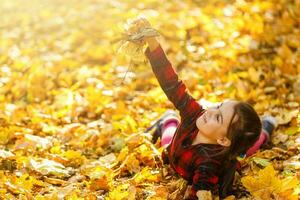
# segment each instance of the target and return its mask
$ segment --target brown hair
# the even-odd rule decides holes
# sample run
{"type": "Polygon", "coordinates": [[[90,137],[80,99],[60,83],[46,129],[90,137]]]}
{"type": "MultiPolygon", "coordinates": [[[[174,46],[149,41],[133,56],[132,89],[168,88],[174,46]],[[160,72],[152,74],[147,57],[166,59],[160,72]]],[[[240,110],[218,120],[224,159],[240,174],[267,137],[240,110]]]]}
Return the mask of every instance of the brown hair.
{"type": "Polygon", "coordinates": [[[221,198],[229,195],[232,185],[237,163],[236,157],[242,154],[245,154],[248,149],[256,142],[260,135],[261,130],[262,126],[260,119],[258,115],[254,109],[249,103],[243,102],[238,102],[234,107],[234,114],[229,125],[227,133],[227,137],[231,140],[231,145],[219,153],[224,156],[225,156],[224,167],[220,177],[220,183],[219,181],[220,186],[219,190],[221,198]],[[232,121],[237,114],[238,119],[234,123],[232,121]]]}
{"type": "Polygon", "coordinates": [[[230,160],[234,159],[241,154],[245,154],[248,149],[254,144],[259,137],[261,131],[262,125],[260,119],[258,115],[254,109],[249,103],[243,102],[238,102],[234,107],[234,114],[231,122],[236,114],[239,118],[234,122],[230,123],[228,130],[227,137],[231,140],[231,144],[226,151],[228,155],[230,160]]]}

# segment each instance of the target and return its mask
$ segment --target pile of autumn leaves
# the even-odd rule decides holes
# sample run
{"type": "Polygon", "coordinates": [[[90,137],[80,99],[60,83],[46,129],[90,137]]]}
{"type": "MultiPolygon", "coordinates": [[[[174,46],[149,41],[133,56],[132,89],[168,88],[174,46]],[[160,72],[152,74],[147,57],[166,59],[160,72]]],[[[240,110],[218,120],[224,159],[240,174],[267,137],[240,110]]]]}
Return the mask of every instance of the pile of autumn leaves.
{"type": "Polygon", "coordinates": [[[142,13],[147,16],[155,28],[163,35],[160,39],[170,59],[194,96],[214,102],[229,98],[243,99],[255,104],[255,109],[261,114],[271,113],[278,119],[279,125],[272,139],[276,147],[260,152],[249,158],[242,160],[244,174],[237,180],[238,192],[235,196],[240,199],[298,199],[299,187],[299,157],[300,153],[299,122],[300,81],[298,75],[300,71],[300,39],[299,35],[300,1],[237,1],[227,5],[225,1],[213,1],[204,5],[197,1],[172,1],[161,4],[150,1],[142,1],[134,5],[129,1],[88,1],[71,0],[63,2],[47,1],[47,7],[38,1],[32,1],[32,5],[24,5],[17,1],[4,0],[0,7],[2,22],[0,44],[0,198],[7,199],[158,199],[181,199],[187,183],[175,175],[168,165],[162,165],[160,154],[162,150],[150,142],[152,135],[143,131],[167,108],[173,108],[164,95],[152,74],[149,65],[143,63],[131,64],[128,72],[129,59],[117,54],[110,44],[120,32],[116,27],[122,26],[126,20],[142,13]],[[157,10],[147,10],[151,7],[157,7],[157,10]]]}

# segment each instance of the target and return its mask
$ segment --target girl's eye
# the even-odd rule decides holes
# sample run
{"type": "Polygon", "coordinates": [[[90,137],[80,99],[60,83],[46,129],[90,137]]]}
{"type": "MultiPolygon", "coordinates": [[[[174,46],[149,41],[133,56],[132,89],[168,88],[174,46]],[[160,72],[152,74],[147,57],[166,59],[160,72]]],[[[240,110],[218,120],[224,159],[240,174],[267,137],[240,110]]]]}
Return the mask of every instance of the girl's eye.
{"type": "Polygon", "coordinates": [[[214,106],[215,109],[219,109],[220,105],[216,106],[214,106]]]}

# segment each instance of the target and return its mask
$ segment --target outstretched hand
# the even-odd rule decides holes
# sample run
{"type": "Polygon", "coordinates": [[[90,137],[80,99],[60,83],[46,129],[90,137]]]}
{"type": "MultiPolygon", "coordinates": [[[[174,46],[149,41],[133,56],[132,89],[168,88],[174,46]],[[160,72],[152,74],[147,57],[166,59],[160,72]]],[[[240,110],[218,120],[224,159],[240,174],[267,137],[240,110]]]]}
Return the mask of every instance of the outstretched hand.
{"type": "Polygon", "coordinates": [[[155,37],[159,35],[157,31],[152,27],[150,23],[147,19],[143,17],[139,17],[139,18],[133,20],[129,20],[127,24],[126,32],[130,37],[130,41],[131,41],[140,45],[144,45],[147,42],[150,48],[151,49],[157,47],[158,43],[155,37]]]}
{"type": "Polygon", "coordinates": [[[120,52],[132,58],[132,60],[136,60],[145,61],[145,59],[144,50],[145,50],[144,46],[147,42],[150,52],[160,45],[156,39],[156,37],[160,35],[157,30],[155,30],[147,19],[143,17],[142,17],[137,18],[132,20],[128,20],[126,24],[124,26],[124,33],[123,33],[121,38],[115,41],[120,41],[118,49],[118,52],[120,52]]]}

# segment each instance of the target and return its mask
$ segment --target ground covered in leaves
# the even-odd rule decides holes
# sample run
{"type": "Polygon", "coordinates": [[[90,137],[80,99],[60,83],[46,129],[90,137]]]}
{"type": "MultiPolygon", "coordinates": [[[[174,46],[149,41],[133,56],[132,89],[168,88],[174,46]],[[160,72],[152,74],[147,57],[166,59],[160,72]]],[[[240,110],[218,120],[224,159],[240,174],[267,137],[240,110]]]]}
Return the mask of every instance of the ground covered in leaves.
{"type": "Polygon", "coordinates": [[[132,199],[181,199],[187,184],[175,174],[168,165],[162,165],[160,155],[161,149],[150,143],[151,134],[144,131],[165,110],[173,107],[166,99],[151,71],[149,63],[135,61],[118,53],[114,41],[120,36],[126,20],[142,13],[162,35],[159,39],[169,58],[195,98],[215,102],[231,98],[249,101],[261,115],[273,114],[280,124],[274,133],[270,147],[243,161],[243,174],[236,179],[236,199],[298,199],[300,172],[300,128],[299,104],[300,98],[300,0],[238,0],[184,1],[180,0],[164,1],[144,0],[140,1],[118,0],[67,0],[63,1],[53,0],[1,0],[0,7],[0,199],[106,199],[111,200],[132,199]]]}

